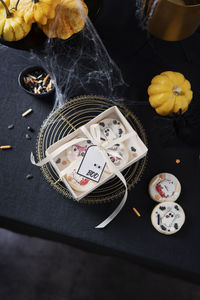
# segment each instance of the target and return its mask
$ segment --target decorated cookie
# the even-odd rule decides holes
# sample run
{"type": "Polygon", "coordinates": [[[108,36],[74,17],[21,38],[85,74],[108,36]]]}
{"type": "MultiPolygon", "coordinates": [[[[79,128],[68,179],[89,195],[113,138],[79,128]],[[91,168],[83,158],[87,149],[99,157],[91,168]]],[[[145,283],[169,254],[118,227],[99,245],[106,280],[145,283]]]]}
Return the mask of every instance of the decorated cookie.
{"type": "Polygon", "coordinates": [[[79,159],[71,163],[67,169],[67,171],[65,177],[66,180],[73,190],[80,192],[86,192],[90,190],[96,186],[98,184],[94,181],[79,175],[77,172],[79,168],[81,161],[80,157],[79,159]]]}
{"type": "Polygon", "coordinates": [[[111,151],[108,155],[111,161],[115,166],[115,167],[119,168],[123,167],[127,163],[129,159],[129,155],[128,150],[124,144],[122,143],[118,144],[113,145],[111,148],[108,149],[111,151]]]}
{"type": "Polygon", "coordinates": [[[125,128],[120,121],[119,121],[115,119],[104,119],[99,123],[101,134],[101,140],[113,140],[119,138],[125,134],[125,128]]]}
{"type": "Polygon", "coordinates": [[[175,201],[177,200],[179,196],[181,191],[181,187],[180,183],[177,178],[173,175],[169,173],[161,173],[152,178],[152,179],[149,184],[149,193],[151,198],[157,202],[171,201],[175,201]]]}
{"type": "MultiPolygon", "coordinates": [[[[92,145],[92,144],[91,140],[86,140],[73,145],[74,146],[69,147],[66,151],[66,157],[69,162],[72,162],[76,160],[80,157],[82,157],[84,156],[86,151],[88,147],[92,145]]],[[[78,136],[77,138],[79,138],[78,136]]]]}
{"type": "Polygon", "coordinates": [[[151,220],[152,224],[156,230],[163,234],[170,235],[175,233],[179,231],[183,225],[185,221],[185,215],[184,211],[181,206],[176,203],[172,202],[165,202],[157,205],[153,210],[151,216],[151,220]]]}

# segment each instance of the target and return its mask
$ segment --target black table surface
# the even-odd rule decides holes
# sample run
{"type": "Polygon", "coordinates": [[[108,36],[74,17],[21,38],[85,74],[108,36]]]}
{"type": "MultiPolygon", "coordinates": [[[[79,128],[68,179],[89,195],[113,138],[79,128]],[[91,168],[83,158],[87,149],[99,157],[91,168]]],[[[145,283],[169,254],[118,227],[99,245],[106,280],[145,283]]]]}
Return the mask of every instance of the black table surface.
{"type": "MultiPolygon", "coordinates": [[[[178,42],[165,42],[150,36],[138,26],[138,22],[135,16],[133,1],[129,0],[126,4],[119,1],[102,1],[102,2],[101,10],[94,24],[109,53],[119,66],[128,85],[124,94],[125,103],[141,120],[148,136],[148,163],[141,180],[129,193],[128,200],[124,208],[109,226],[102,230],[93,228],[113,211],[120,199],[107,204],[95,205],[79,204],[58,194],[45,180],[39,169],[30,164],[30,152],[35,149],[37,134],[43,121],[52,109],[53,103],[47,100],[40,100],[25,93],[18,85],[17,79],[19,73],[23,68],[32,63],[30,59],[30,53],[5,47],[0,49],[0,89],[1,93],[0,106],[0,145],[11,144],[14,149],[0,152],[0,225],[14,230],[51,239],[67,242],[79,247],[93,251],[121,256],[147,266],[198,281],[200,277],[200,263],[199,256],[200,250],[199,233],[200,223],[199,212],[200,208],[199,195],[200,164],[199,159],[200,146],[188,144],[176,136],[171,140],[170,134],[161,131],[169,121],[157,119],[157,115],[148,103],[147,88],[153,76],[167,70],[182,72],[191,83],[195,95],[192,103],[193,111],[199,107],[200,36],[198,32],[184,41],[178,42]],[[178,203],[184,208],[186,215],[186,221],[183,227],[176,235],[166,236],[159,233],[152,227],[150,218],[151,212],[156,203],[149,199],[147,189],[148,183],[153,176],[161,172],[167,172],[172,173],[178,177],[182,185],[182,191],[178,203]],[[25,139],[26,129],[28,125],[35,129],[31,140],[25,139]],[[26,118],[22,118],[20,114],[31,107],[34,112],[26,118]],[[139,218],[132,211],[134,205],[143,215],[139,218]],[[163,133],[169,139],[169,143],[162,143],[163,133]],[[25,179],[29,172],[35,177],[31,180],[25,179]],[[12,123],[16,126],[9,131],[7,126],[12,123]],[[181,164],[176,164],[176,158],[181,160],[181,164]],[[133,104],[132,100],[138,101],[138,105],[133,104]]],[[[197,133],[196,139],[200,138],[197,133]]]]}

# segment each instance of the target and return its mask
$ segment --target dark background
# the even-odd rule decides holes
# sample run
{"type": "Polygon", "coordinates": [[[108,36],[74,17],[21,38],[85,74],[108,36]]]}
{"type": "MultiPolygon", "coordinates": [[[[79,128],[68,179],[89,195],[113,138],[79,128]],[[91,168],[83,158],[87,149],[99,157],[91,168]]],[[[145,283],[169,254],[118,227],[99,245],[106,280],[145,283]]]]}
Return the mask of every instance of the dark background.
{"type": "Polygon", "coordinates": [[[186,300],[190,299],[197,300],[200,298],[200,286],[192,283],[161,273],[152,272],[127,261],[112,257],[98,255],[82,251],[63,244],[43,240],[15,234],[9,231],[1,229],[0,232],[0,299],[7,300],[33,300],[37,299],[42,300],[102,300],[115,299],[119,300],[124,299],[129,300],[133,299],[142,300],[149,298],[158,300],[179,299],[186,300]]]}

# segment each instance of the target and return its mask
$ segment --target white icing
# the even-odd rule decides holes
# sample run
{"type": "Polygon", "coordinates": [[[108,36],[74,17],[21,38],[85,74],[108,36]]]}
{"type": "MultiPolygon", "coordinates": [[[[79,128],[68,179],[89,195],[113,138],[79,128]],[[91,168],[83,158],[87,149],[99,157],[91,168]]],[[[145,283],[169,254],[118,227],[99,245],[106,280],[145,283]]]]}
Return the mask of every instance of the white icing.
{"type": "Polygon", "coordinates": [[[104,119],[99,123],[100,127],[101,137],[102,138],[106,140],[113,140],[118,138],[124,135],[125,133],[125,129],[124,127],[119,120],[113,119],[104,119]]]}
{"type": "Polygon", "coordinates": [[[181,206],[176,203],[170,202],[165,202],[157,205],[152,212],[151,218],[152,224],[156,230],[164,234],[170,235],[171,234],[178,232],[181,228],[185,221],[185,214],[181,206]]]}
{"type": "Polygon", "coordinates": [[[159,175],[158,177],[154,177],[154,178],[151,183],[152,185],[156,185],[160,180],[160,179],[159,175]]]}
{"type": "Polygon", "coordinates": [[[170,197],[174,194],[175,190],[175,186],[174,182],[166,179],[162,180],[156,185],[156,187],[160,187],[160,188],[162,192],[162,193],[159,194],[162,195],[163,193],[165,198],[170,197]]]}
{"type": "Polygon", "coordinates": [[[127,163],[129,159],[129,155],[128,150],[124,144],[122,143],[114,145],[112,147],[107,150],[109,150],[113,151],[111,152],[113,153],[108,155],[113,163],[117,168],[119,168],[123,167],[127,163]]]}
{"type": "Polygon", "coordinates": [[[175,201],[177,200],[179,196],[181,191],[181,187],[180,183],[177,178],[173,175],[169,173],[161,173],[152,178],[152,179],[149,184],[149,193],[151,198],[157,202],[171,201],[175,201]]]}

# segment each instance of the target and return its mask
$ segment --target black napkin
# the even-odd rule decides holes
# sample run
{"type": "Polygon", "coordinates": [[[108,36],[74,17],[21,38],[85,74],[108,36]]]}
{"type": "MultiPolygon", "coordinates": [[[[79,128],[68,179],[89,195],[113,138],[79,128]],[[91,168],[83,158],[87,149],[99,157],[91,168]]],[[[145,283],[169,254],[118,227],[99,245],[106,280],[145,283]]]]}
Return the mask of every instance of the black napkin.
{"type": "Polygon", "coordinates": [[[183,114],[182,115],[180,110],[178,114],[174,114],[172,117],[168,117],[156,116],[155,118],[156,122],[156,126],[159,130],[159,134],[162,144],[175,144],[177,141],[177,139],[183,142],[184,143],[192,145],[200,145],[200,105],[193,105],[188,111],[183,114]]]}

